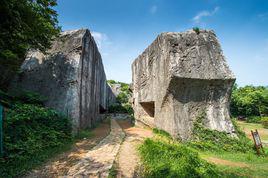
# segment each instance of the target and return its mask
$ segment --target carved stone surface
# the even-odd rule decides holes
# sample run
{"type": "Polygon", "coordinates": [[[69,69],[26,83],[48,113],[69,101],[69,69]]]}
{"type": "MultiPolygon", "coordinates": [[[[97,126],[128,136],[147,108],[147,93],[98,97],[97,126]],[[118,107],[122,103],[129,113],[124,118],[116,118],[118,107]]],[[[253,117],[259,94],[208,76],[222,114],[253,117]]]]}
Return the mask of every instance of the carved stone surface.
{"type": "Polygon", "coordinates": [[[13,88],[17,88],[37,92],[47,97],[46,106],[53,108],[64,113],[73,118],[74,130],[93,126],[95,122],[101,118],[99,114],[106,110],[111,103],[115,102],[115,97],[113,94],[111,89],[106,82],[106,77],[103,66],[101,57],[96,44],[89,30],[83,29],[78,30],[67,31],[60,34],[60,36],[53,41],[51,49],[48,50],[46,54],[44,54],[39,51],[30,51],[21,67],[22,72],[18,75],[13,83],[13,88]]]}
{"type": "Polygon", "coordinates": [[[230,119],[229,107],[231,88],[236,78],[229,68],[224,57],[219,43],[213,31],[201,30],[199,34],[192,30],[181,33],[162,33],[156,39],[132,64],[133,100],[134,113],[137,123],[141,123],[162,129],[168,132],[174,137],[184,140],[190,139],[194,121],[203,111],[206,115],[204,125],[208,128],[226,132],[231,134],[235,131],[230,119]]]}

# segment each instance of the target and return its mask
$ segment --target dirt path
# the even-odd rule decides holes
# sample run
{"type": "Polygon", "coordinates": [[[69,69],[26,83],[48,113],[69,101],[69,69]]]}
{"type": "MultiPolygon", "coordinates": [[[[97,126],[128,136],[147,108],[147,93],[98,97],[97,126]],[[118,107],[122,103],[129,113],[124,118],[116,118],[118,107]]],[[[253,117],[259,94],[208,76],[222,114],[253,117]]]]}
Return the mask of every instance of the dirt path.
{"type": "Polygon", "coordinates": [[[234,162],[227,160],[222,159],[214,157],[209,157],[205,159],[208,160],[206,161],[213,163],[217,165],[224,165],[228,166],[241,167],[241,168],[245,167],[249,167],[250,166],[245,163],[239,162],[234,162]]]}
{"type": "Polygon", "coordinates": [[[92,137],[78,141],[73,147],[71,150],[57,156],[46,163],[45,165],[34,170],[30,173],[24,176],[24,177],[35,178],[39,178],[58,177],[66,175],[71,167],[75,165],[79,160],[83,158],[85,154],[107,136],[109,135],[110,131],[110,122],[111,121],[107,120],[102,123],[99,124],[98,127],[92,130],[92,137]]]}
{"type": "Polygon", "coordinates": [[[153,136],[152,130],[132,127],[129,120],[116,120],[112,119],[110,128],[108,123],[101,124],[100,127],[93,130],[94,137],[77,142],[72,150],[61,155],[48,162],[46,165],[39,169],[33,171],[25,177],[35,178],[60,177],[108,177],[109,171],[115,162],[117,173],[117,177],[131,178],[137,176],[136,172],[140,162],[137,150],[138,145],[146,138],[153,136]]]}
{"type": "Polygon", "coordinates": [[[151,130],[133,127],[131,125],[130,121],[126,120],[118,120],[119,125],[121,126],[126,134],[124,141],[121,146],[118,154],[116,162],[117,172],[117,177],[120,178],[128,178],[137,177],[137,171],[136,171],[139,166],[140,161],[139,158],[137,150],[138,145],[146,138],[154,136],[153,135],[151,130]]]}
{"type": "Polygon", "coordinates": [[[122,142],[125,135],[121,128],[113,118],[111,121],[111,131],[109,135],[104,139],[96,146],[90,150],[85,154],[83,156],[74,166],[70,167],[70,168],[66,176],[71,177],[108,177],[109,173],[110,168],[111,169],[114,162],[116,156],[120,147],[121,142],[122,142]]]}

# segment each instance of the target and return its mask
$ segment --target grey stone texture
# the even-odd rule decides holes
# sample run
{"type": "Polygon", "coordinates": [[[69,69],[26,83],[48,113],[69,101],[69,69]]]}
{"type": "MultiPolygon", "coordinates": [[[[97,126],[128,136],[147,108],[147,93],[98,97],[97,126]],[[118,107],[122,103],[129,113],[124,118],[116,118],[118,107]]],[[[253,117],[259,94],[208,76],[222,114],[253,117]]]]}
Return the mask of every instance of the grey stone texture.
{"type": "Polygon", "coordinates": [[[116,101],[111,89],[107,83],[101,56],[99,52],[96,44],[89,30],[84,29],[62,32],[59,37],[54,40],[50,49],[44,54],[39,51],[34,50],[30,51],[21,67],[22,72],[18,75],[13,83],[12,88],[15,88],[32,91],[39,93],[47,98],[45,105],[66,114],[72,118],[75,131],[83,128],[92,127],[96,122],[102,118],[101,113],[108,109],[109,105],[116,101]]]}
{"type": "Polygon", "coordinates": [[[110,86],[112,90],[116,97],[117,96],[120,94],[121,90],[121,84],[111,84],[110,86]]]}
{"type": "Polygon", "coordinates": [[[143,124],[165,130],[170,133],[173,137],[185,140],[190,140],[194,122],[201,113],[205,113],[204,125],[208,128],[229,133],[234,135],[234,128],[230,119],[229,106],[231,90],[233,84],[235,80],[235,76],[229,68],[227,64],[219,43],[214,32],[209,30],[201,30],[199,34],[192,30],[180,33],[172,33],[174,32],[161,33],[149,47],[133,62],[132,67],[133,97],[133,102],[134,114],[137,124],[143,124]]]}

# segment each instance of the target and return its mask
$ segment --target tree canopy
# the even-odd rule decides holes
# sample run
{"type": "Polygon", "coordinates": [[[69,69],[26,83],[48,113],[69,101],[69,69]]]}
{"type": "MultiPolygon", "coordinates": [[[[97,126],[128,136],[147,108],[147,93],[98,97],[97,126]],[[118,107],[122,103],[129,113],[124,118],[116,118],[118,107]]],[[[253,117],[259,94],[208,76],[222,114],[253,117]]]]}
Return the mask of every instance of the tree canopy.
{"type": "Polygon", "coordinates": [[[3,89],[7,88],[8,83],[13,76],[18,70],[25,57],[27,50],[31,48],[40,50],[44,52],[50,45],[51,40],[54,36],[58,35],[60,31],[60,27],[58,26],[57,13],[53,8],[57,4],[56,0],[1,0],[0,13],[0,69],[1,73],[0,82],[0,88],[3,89]]]}
{"type": "Polygon", "coordinates": [[[266,87],[261,86],[257,87],[251,86],[247,86],[238,88],[236,84],[233,88],[232,96],[231,101],[231,111],[232,115],[236,116],[240,115],[245,116],[267,116],[268,114],[268,88],[266,87]]]}

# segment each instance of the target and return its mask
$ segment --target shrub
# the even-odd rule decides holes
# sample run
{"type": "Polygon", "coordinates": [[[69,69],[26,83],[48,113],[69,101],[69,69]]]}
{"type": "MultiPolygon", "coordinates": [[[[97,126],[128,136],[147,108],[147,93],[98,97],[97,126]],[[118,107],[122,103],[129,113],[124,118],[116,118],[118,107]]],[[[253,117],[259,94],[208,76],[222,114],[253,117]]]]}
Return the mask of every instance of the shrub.
{"type": "Polygon", "coordinates": [[[26,90],[15,89],[11,92],[7,93],[0,90],[0,101],[1,103],[7,105],[5,106],[10,106],[15,103],[23,103],[39,105],[43,105],[47,98],[35,92],[30,91],[26,90]]]}
{"type": "Polygon", "coordinates": [[[262,117],[258,116],[249,116],[248,118],[247,116],[246,122],[251,123],[261,123],[261,121],[262,117]]]}
{"type": "Polygon", "coordinates": [[[109,106],[108,111],[110,113],[125,113],[132,114],[134,113],[133,109],[130,104],[125,104],[123,105],[119,104],[117,105],[113,105],[109,106]]]}
{"type": "Polygon", "coordinates": [[[260,87],[248,86],[237,88],[237,84],[236,86],[235,84],[232,92],[230,109],[233,116],[264,116],[268,115],[268,88],[266,87],[258,86],[260,87]]]}
{"type": "Polygon", "coordinates": [[[261,121],[261,122],[263,126],[263,127],[268,129],[268,117],[263,117],[261,121]]]}
{"type": "Polygon", "coordinates": [[[194,31],[198,34],[200,33],[200,31],[199,27],[194,27],[193,30],[194,31]]]}
{"type": "Polygon", "coordinates": [[[184,145],[180,144],[170,144],[163,142],[150,139],[146,139],[142,145],[140,146],[139,150],[144,167],[144,177],[152,178],[165,177],[221,177],[219,172],[214,165],[210,164],[203,160],[198,156],[198,153],[191,150],[184,145]]]}
{"type": "Polygon", "coordinates": [[[70,119],[53,110],[29,104],[15,104],[12,108],[7,111],[3,126],[4,134],[4,152],[5,154],[3,159],[0,159],[0,177],[17,176],[31,168],[34,165],[38,164],[42,161],[49,157],[59,150],[64,148],[70,143],[72,139],[71,130],[71,124],[70,119]]]}
{"type": "Polygon", "coordinates": [[[131,105],[127,103],[128,104],[124,104],[123,107],[126,109],[127,113],[131,115],[135,113],[134,112],[133,109],[131,105]]]}
{"type": "Polygon", "coordinates": [[[205,116],[204,114],[201,114],[197,119],[194,125],[192,136],[193,141],[186,143],[190,146],[194,148],[199,149],[206,151],[227,151],[244,152],[248,152],[253,151],[251,142],[250,141],[246,136],[244,132],[240,131],[235,123],[234,122],[234,126],[237,131],[236,133],[238,138],[232,137],[228,134],[225,132],[220,132],[216,130],[212,130],[204,127],[202,123],[205,116]]]}
{"type": "Polygon", "coordinates": [[[123,104],[124,103],[128,103],[129,97],[127,93],[125,92],[120,92],[116,98],[119,103],[123,104]]]}

